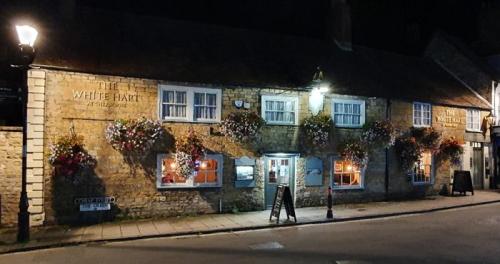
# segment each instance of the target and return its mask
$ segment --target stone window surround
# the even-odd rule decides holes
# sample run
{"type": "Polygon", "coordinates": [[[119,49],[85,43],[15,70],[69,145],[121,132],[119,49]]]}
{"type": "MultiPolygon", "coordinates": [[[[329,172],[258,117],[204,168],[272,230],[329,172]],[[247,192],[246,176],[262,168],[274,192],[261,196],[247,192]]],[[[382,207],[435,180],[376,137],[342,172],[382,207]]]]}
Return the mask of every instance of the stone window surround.
{"type": "Polygon", "coordinates": [[[184,122],[205,123],[219,123],[221,119],[222,101],[222,89],[189,86],[185,86],[165,84],[158,84],[158,113],[159,119],[165,122],[172,121],[184,122]],[[163,117],[163,107],[162,109],[163,101],[163,91],[182,91],[186,92],[187,101],[186,112],[186,118],[178,117],[163,117]],[[217,106],[215,119],[196,119],[194,116],[194,93],[213,93],[217,95],[216,102],[217,106]]]}
{"type": "Polygon", "coordinates": [[[366,166],[362,167],[360,171],[360,184],[356,186],[338,186],[334,185],[334,162],[342,160],[340,156],[338,155],[334,155],[329,158],[330,164],[330,172],[329,170],[330,178],[330,187],[331,185],[333,190],[364,190],[365,188],[365,182],[366,166]]]}
{"type": "Polygon", "coordinates": [[[359,104],[360,106],[360,123],[359,125],[351,124],[335,124],[335,121],[334,123],[335,127],[348,128],[360,128],[364,125],[366,117],[366,104],[364,100],[354,99],[350,99],[332,98],[331,101],[331,117],[334,122],[335,118],[334,105],[335,103],[350,104],[359,104]]]}
{"type": "Polygon", "coordinates": [[[413,127],[431,127],[432,125],[432,105],[429,103],[417,102],[413,102],[412,107],[412,121],[413,127]],[[429,124],[423,124],[423,116],[420,116],[421,125],[416,125],[415,122],[415,105],[417,105],[418,104],[423,105],[421,106],[428,105],[429,107],[430,115],[429,124]]]}
{"type": "Polygon", "coordinates": [[[481,129],[481,114],[480,110],[476,109],[472,109],[470,108],[466,110],[466,131],[471,132],[482,132],[481,129]],[[469,116],[470,118],[472,113],[472,123],[473,124],[469,123],[469,116]],[[476,128],[474,128],[474,123],[475,123],[477,122],[478,127],[476,128]],[[475,118],[476,116],[478,120],[474,120],[475,118]]]}
{"type": "Polygon", "coordinates": [[[261,116],[266,122],[267,125],[291,125],[295,126],[299,124],[299,115],[300,111],[299,106],[299,96],[295,95],[285,95],[267,94],[263,94],[265,95],[261,95],[261,116]],[[294,123],[271,121],[269,121],[265,120],[266,115],[265,116],[266,107],[266,103],[265,105],[266,100],[285,101],[290,101],[294,103],[295,105],[295,118],[294,123]]]}
{"type": "Polygon", "coordinates": [[[410,172],[409,175],[411,177],[411,181],[412,185],[431,185],[434,183],[435,173],[435,156],[431,154],[431,162],[430,166],[431,166],[430,172],[431,170],[430,181],[426,182],[423,182],[415,181],[415,176],[414,172],[410,172]]]}
{"type": "Polygon", "coordinates": [[[157,154],[157,166],[156,181],[156,185],[157,189],[181,189],[179,188],[185,189],[208,188],[218,188],[222,187],[223,169],[223,154],[207,154],[206,157],[208,159],[212,159],[217,160],[217,180],[216,184],[204,184],[191,182],[166,185],[161,185],[162,171],[162,160],[165,158],[174,158],[174,154],[161,154],[157,154]]]}

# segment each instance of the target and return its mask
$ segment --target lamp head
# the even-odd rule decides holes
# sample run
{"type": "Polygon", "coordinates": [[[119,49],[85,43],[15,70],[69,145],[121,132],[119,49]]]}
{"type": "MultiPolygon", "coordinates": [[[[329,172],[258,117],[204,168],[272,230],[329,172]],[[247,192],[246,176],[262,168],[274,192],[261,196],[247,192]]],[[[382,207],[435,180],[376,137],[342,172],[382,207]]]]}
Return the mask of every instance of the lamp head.
{"type": "Polygon", "coordinates": [[[33,27],[28,25],[16,25],[16,29],[19,40],[20,45],[27,45],[33,48],[38,35],[38,31],[33,27]]]}

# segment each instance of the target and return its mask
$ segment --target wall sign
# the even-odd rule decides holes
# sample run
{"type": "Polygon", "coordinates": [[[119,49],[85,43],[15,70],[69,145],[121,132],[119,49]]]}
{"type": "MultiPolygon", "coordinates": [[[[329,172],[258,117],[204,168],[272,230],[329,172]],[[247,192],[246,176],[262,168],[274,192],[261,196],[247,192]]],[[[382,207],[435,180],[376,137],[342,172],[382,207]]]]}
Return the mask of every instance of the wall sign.
{"type": "Polygon", "coordinates": [[[95,107],[126,107],[130,103],[137,103],[141,100],[141,96],[137,92],[131,91],[129,89],[130,84],[122,84],[118,85],[117,83],[109,82],[97,82],[95,86],[82,89],[73,89],[71,94],[73,101],[83,103],[88,106],[95,107]]]}
{"type": "Polygon", "coordinates": [[[436,122],[441,123],[446,127],[457,127],[461,125],[465,124],[465,119],[462,117],[460,115],[455,109],[446,109],[445,111],[439,112],[436,116],[436,122]]]}
{"type": "Polygon", "coordinates": [[[79,198],[75,198],[74,202],[79,205],[79,209],[81,212],[88,211],[101,211],[110,210],[111,208],[111,204],[115,202],[115,198],[111,196],[112,197],[93,197],[79,198]]]}
{"type": "Polygon", "coordinates": [[[322,186],[323,184],[323,163],[321,159],[317,157],[309,157],[306,162],[306,166],[305,185],[308,186],[322,186]]]}

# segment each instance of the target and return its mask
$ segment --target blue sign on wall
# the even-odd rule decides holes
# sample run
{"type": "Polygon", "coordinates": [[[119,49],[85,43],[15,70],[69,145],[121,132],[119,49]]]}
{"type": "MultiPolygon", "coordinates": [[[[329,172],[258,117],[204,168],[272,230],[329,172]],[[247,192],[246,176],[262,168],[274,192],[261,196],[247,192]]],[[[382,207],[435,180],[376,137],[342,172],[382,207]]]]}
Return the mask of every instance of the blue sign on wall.
{"type": "Polygon", "coordinates": [[[321,159],[317,157],[309,157],[306,162],[305,185],[308,186],[322,186],[323,184],[323,163],[321,159]]]}

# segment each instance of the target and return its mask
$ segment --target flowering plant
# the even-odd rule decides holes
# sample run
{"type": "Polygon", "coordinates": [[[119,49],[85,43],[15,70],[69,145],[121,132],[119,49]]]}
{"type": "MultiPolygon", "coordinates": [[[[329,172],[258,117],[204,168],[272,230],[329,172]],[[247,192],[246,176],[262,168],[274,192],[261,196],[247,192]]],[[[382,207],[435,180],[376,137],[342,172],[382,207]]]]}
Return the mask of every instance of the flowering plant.
{"type": "Polygon", "coordinates": [[[106,129],[106,138],[113,148],[127,155],[133,154],[142,155],[146,154],[151,148],[156,140],[160,137],[163,131],[161,124],[162,123],[145,118],[141,118],[136,120],[126,120],[120,119],[113,122],[109,123],[106,129]]]}
{"type": "Polygon", "coordinates": [[[343,160],[351,161],[355,166],[360,167],[364,167],[368,160],[368,151],[365,144],[360,140],[358,138],[357,140],[349,139],[340,145],[339,151],[343,160]]]}
{"type": "Polygon", "coordinates": [[[369,123],[364,126],[362,135],[361,136],[362,140],[371,147],[380,147],[385,148],[394,145],[395,141],[395,130],[391,122],[387,120],[381,121],[376,121],[369,123]]]}
{"type": "Polygon", "coordinates": [[[221,131],[224,135],[229,137],[236,141],[246,142],[255,137],[265,122],[257,113],[253,112],[243,111],[245,112],[235,112],[231,113],[225,118],[221,122],[221,131]]]}
{"type": "Polygon", "coordinates": [[[176,165],[175,169],[177,174],[182,176],[187,177],[191,176],[193,171],[197,169],[196,166],[196,161],[201,159],[204,155],[205,149],[201,141],[195,134],[193,130],[191,129],[188,134],[181,137],[180,139],[176,141],[176,156],[175,154],[176,165]]]}
{"type": "Polygon", "coordinates": [[[420,159],[422,151],[421,146],[417,142],[416,138],[412,136],[408,135],[404,135],[399,137],[395,140],[395,149],[400,161],[401,168],[405,171],[410,171],[413,167],[416,162],[420,159]]]}
{"type": "Polygon", "coordinates": [[[313,115],[308,117],[303,121],[302,128],[305,133],[307,140],[315,146],[324,147],[329,144],[329,134],[332,127],[333,122],[330,116],[324,115],[313,115]]]}
{"type": "Polygon", "coordinates": [[[410,135],[415,138],[416,141],[420,146],[423,150],[428,150],[434,152],[435,152],[439,149],[439,145],[441,137],[441,134],[431,127],[427,127],[419,128],[412,127],[410,130],[410,135]]]}
{"type": "Polygon", "coordinates": [[[443,140],[439,147],[439,151],[438,153],[441,160],[450,160],[452,164],[456,165],[460,164],[461,160],[461,156],[464,152],[463,148],[458,142],[455,138],[451,137],[451,138],[443,140]]]}
{"type": "Polygon", "coordinates": [[[57,140],[55,144],[51,145],[50,148],[49,163],[56,168],[58,173],[60,173],[65,176],[70,176],[75,174],[79,169],[84,168],[93,168],[96,164],[96,160],[84,149],[83,138],[82,136],[78,136],[73,133],[70,135],[61,137],[57,140]]]}

